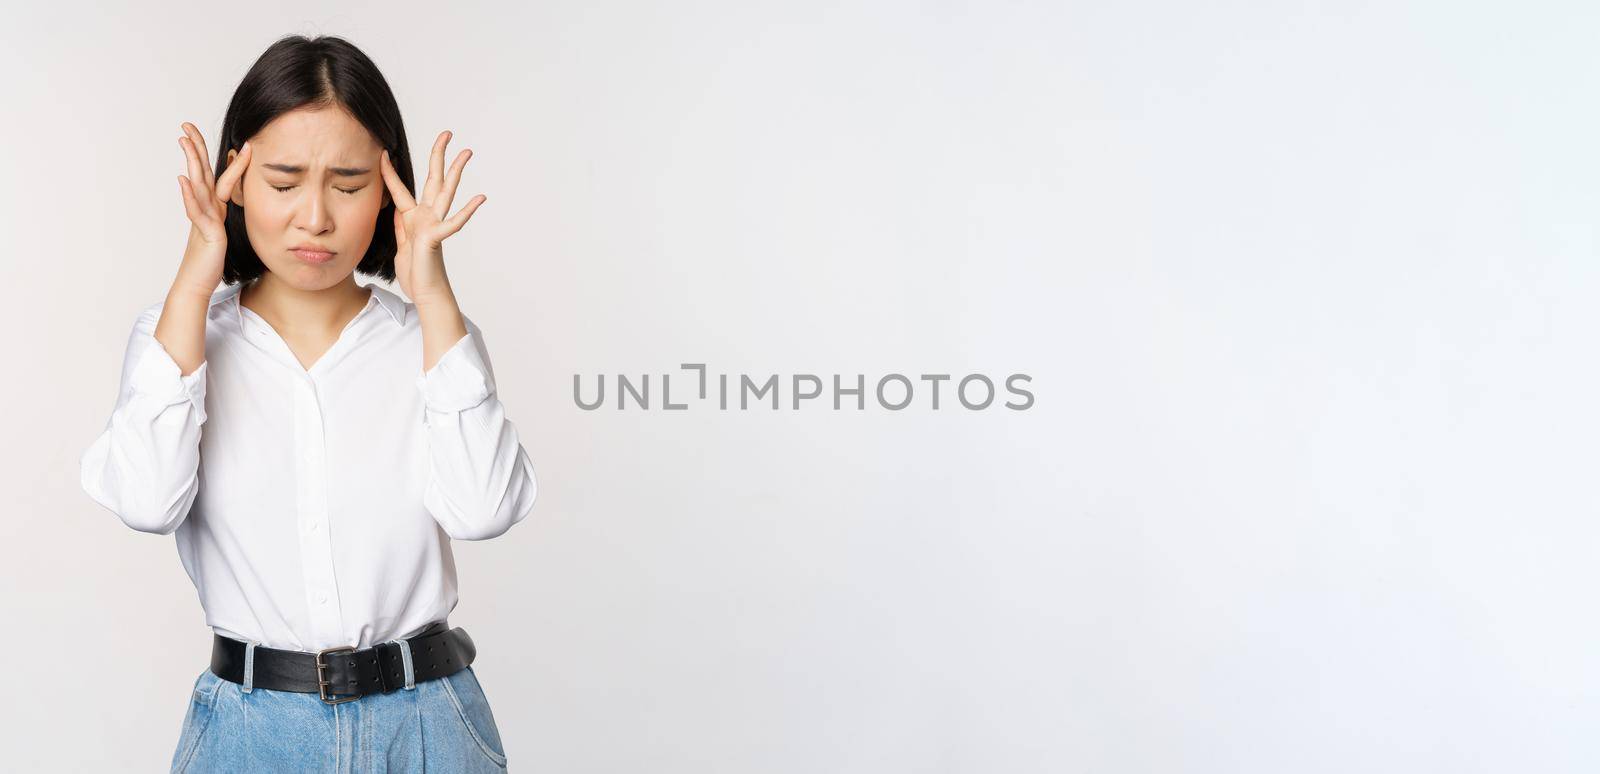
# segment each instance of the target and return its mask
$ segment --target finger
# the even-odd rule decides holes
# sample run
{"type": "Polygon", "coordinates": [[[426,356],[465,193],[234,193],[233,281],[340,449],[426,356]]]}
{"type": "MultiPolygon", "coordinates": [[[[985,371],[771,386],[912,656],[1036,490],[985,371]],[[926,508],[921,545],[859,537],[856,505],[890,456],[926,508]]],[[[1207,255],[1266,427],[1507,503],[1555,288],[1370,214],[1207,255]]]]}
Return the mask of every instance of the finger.
{"type": "Polygon", "coordinates": [[[215,178],[211,171],[208,148],[199,129],[189,122],[184,122],[181,127],[195,145],[202,163],[202,167],[206,169],[206,176],[202,179],[208,187],[215,189],[215,178]]]}
{"type": "Polygon", "coordinates": [[[439,134],[430,153],[429,172],[420,201],[424,203],[432,203],[443,183],[444,167],[444,154],[451,137],[451,132],[447,130],[439,134]]]}
{"type": "Polygon", "coordinates": [[[248,166],[252,151],[250,144],[247,140],[241,147],[239,151],[225,169],[223,175],[217,182],[216,195],[219,201],[226,203],[230,198],[248,166]]]}
{"type": "Polygon", "coordinates": [[[446,227],[445,236],[452,235],[461,229],[470,219],[473,213],[486,200],[486,196],[479,194],[472,199],[459,211],[455,215],[443,222],[446,227]]]}
{"type": "Polygon", "coordinates": [[[464,167],[472,154],[471,149],[465,149],[457,157],[445,179],[444,187],[432,202],[435,214],[442,219],[448,212],[459,184],[464,167]]]}
{"type": "Polygon", "coordinates": [[[191,138],[187,136],[179,138],[179,142],[185,153],[190,184],[197,189],[197,194],[204,198],[209,194],[211,187],[208,181],[208,174],[203,160],[200,156],[191,138]]]}
{"type": "Polygon", "coordinates": [[[393,217],[397,251],[402,251],[407,243],[406,235],[402,217],[397,207],[393,217]]]}
{"type": "Polygon", "coordinates": [[[178,180],[181,194],[186,214],[192,221],[197,223],[205,218],[195,194],[186,176],[179,175],[178,180]]]}
{"type": "Polygon", "coordinates": [[[395,210],[396,214],[408,211],[416,206],[416,201],[401,179],[392,164],[387,150],[384,150],[380,158],[380,167],[385,183],[396,206],[395,210]]]}

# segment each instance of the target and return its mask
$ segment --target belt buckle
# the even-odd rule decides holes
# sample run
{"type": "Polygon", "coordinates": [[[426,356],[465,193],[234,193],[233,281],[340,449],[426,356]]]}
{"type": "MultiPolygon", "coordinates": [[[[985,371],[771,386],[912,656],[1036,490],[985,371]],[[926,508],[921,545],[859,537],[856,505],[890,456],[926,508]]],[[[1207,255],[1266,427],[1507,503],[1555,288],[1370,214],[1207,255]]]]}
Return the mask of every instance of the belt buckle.
{"type": "Polygon", "coordinates": [[[361,698],[361,694],[356,694],[345,697],[330,700],[326,689],[331,683],[326,679],[325,672],[328,665],[322,660],[325,654],[341,652],[355,652],[356,648],[348,646],[339,646],[318,651],[315,655],[315,663],[319,687],[319,697],[326,704],[334,704],[347,702],[361,698]]]}

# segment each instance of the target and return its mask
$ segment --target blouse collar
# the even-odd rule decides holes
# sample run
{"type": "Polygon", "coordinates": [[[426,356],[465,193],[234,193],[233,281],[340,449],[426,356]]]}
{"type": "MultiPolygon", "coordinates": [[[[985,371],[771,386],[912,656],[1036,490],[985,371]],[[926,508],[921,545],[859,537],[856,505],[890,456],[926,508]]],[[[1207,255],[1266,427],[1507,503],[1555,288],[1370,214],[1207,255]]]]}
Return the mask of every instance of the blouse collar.
{"type": "MultiPolygon", "coordinates": [[[[398,326],[404,327],[406,323],[408,303],[398,295],[375,283],[364,285],[372,290],[369,305],[375,301],[385,310],[398,326]]],[[[231,311],[242,335],[244,331],[244,325],[239,298],[243,283],[228,286],[213,295],[210,307],[222,303],[231,311]]]]}

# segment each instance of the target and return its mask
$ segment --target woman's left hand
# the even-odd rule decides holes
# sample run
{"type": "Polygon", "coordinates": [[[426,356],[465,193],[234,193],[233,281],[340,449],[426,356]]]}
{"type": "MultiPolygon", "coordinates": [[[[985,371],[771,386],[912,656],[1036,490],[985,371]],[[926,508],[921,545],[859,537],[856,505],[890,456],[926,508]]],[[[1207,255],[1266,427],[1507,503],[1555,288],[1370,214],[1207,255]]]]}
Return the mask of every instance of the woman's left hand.
{"type": "Polygon", "coordinates": [[[396,277],[404,294],[420,306],[435,297],[448,298],[451,292],[443,261],[442,242],[462,228],[487,197],[481,194],[475,196],[452,216],[445,218],[472,150],[463,150],[456,158],[446,176],[444,169],[444,153],[452,134],[446,130],[438,136],[431,152],[428,176],[419,199],[413,198],[390,161],[387,150],[383,151],[380,162],[383,177],[395,205],[394,225],[397,245],[395,260],[396,277]]]}

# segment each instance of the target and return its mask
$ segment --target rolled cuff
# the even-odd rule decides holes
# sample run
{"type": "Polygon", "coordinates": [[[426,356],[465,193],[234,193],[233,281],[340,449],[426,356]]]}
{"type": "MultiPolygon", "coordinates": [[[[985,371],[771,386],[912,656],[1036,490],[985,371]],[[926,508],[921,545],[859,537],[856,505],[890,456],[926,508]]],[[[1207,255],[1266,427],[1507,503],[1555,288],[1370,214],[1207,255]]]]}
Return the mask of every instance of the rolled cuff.
{"type": "Polygon", "coordinates": [[[429,371],[417,377],[416,384],[423,396],[425,406],[428,410],[442,412],[457,412],[475,407],[494,393],[494,384],[484,360],[481,343],[476,332],[470,330],[451,347],[429,371]]]}
{"type": "Polygon", "coordinates": [[[129,390],[133,393],[149,397],[165,405],[179,405],[186,401],[193,405],[197,424],[203,424],[207,417],[205,409],[206,377],[209,359],[205,360],[189,375],[182,375],[181,369],[159,341],[152,337],[129,376],[129,390]]]}

